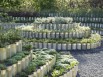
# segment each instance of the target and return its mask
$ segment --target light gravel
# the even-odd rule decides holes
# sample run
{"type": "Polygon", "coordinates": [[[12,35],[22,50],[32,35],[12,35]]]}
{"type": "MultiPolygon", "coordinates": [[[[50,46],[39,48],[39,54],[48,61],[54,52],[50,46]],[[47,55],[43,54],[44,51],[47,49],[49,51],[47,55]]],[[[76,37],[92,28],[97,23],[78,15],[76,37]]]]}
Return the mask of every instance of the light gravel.
{"type": "Polygon", "coordinates": [[[102,42],[102,46],[92,50],[88,50],[84,51],[85,50],[80,51],[76,50],[78,51],[71,51],[71,54],[80,62],[79,67],[79,69],[77,77],[103,77],[103,40],[102,42]]]}

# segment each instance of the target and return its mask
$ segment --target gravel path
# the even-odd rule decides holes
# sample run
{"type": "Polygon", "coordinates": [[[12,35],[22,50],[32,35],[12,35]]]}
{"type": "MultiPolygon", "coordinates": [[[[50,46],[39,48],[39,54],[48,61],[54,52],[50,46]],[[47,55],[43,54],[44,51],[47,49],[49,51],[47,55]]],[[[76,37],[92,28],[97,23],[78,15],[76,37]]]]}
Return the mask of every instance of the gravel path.
{"type": "Polygon", "coordinates": [[[79,67],[79,69],[77,77],[103,77],[103,40],[102,42],[102,46],[96,49],[84,51],[71,51],[71,54],[80,62],[79,67]]]}

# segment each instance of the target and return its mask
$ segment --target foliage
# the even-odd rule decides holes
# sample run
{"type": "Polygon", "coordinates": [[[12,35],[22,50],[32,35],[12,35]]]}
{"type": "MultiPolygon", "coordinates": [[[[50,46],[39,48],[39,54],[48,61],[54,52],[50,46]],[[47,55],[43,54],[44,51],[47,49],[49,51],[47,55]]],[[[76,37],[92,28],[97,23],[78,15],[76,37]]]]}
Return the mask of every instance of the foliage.
{"type": "Polygon", "coordinates": [[[75,66],[78,65],[79,62],[75,59],[73,59],[75,58],[68,53],[67,54],[63,53],[57,53],[57,60],[55,65],[51,72],[50,72],[44,77],[57,77],[61,76],[70,70],[75,66]]]}
{"type": "Polygon", "coordinates": [[[4,64],[0,64],[0,70],[5,70],[6,68],[6,67],[4,64]]]}
{"type": "Polygon", "coordinates": [[[90,34],[92,35],[88,38],[80,38],[82,39],[71,38],[65,39],[65,40],[60,38],[58,39],[25,39],[25,40],[39,43],[45,43],[43,42],[48,43],[72,43],[70,44],[77,43],[95,43],[101,41],[101,36],[100,35],[96,33],[97,34],[90,34]]]}
{"type": "Polygon", "coordinates": [[[51,49],[41,49],[37,50],[39,49],[35,49],[33,54],[32,57],[33,55],[33,59],[29,64],[28,66],[25,70],[24,69],[22,73],[19,73],[16,77],[20,76],[18,77],[24,77],[25,75],[25,77],[32,74],[34,72],[38,70],[36,69],[38,69],[42,66],[46,64],[46,62],[50,61],[54,56],[55,53],[54,52],[57,52],[51,49]],[[49,52],[53,52],[53,55],[51,53],[49,52]]]}
{"type": "Polygon", "coordinates": [[[60,12],[67,11],[71,11],[69,10],[75,11],[76,9],[80,9],[77,11],[81,11],[81,9],[84,10],[82,9],[87,9],[84,11],[87,12],[86,10],[91,9],[92,11],[92,8],[103,8],[103,1],[101,0],[37,0],[39,1],[35,0],[11,0],[9,1],[5,0],[7,1],[1,0],[0,2],[0,6],[3,11],[5,8],[5,11],[18,11],[22,12],[20,11],[24,12],[28,12],[43,11],[62,11],[60,12]]]}
{"type": "Polygon", "coordinates": [[[30,45],[24,45],[23,48],[23,50],[30,51],[32,48],[32,46],[30,45]]]}
{"type": "Polygon", "coordinates": [[[13,22],[13,21],[12,17],[7,14],[8,13],[2,12],[0,14],[0,19],[1,17],[0,22],[13,22]]]}
{"type": "Polygon", "coordinates": [[[15,59],[9,59],[6,61],[6,65],[12,65],[17,63],[17,60],[15,59]]]}
{"type": "Polygon", "coordinates": [[[17,56],[19,55],[12,57],[17,60],[17,61],[22,60],[22,56],[17,56]]]}
{"type": "Polygon", "coordinates": [[[9,44],[12,44],[20,40],[21,40],[20,31],[18,30],[14,30],[12,29],[7,31],[1,32],[0,33],[0,46],[1,48],[4,47],[9,44]]]}
{"type": "Polygon", "coordinates": [[[73,20],[73,19],[69,17],[63,18],[65,17],[49,17],[45,18],[38,18],[33,22],[36,23],[50,23],[63,24],[71,23],[73,20]]]}

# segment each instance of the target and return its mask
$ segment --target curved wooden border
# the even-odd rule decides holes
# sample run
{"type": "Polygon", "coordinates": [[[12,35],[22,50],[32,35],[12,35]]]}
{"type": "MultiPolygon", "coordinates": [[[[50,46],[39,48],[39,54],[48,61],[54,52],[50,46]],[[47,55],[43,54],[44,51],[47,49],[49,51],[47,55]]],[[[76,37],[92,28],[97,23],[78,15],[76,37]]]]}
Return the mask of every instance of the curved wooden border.
{"type": "Polygon", "coordinates": [[[101,46],[101,41],[94,43],[82,43],[84,44],[80,43],[76,43],[72,44],[68,43],[64,44],[58,43],[42,43],[38,42],[40,43],[36,42],[33,42],[33,46],[36,48],[45,48],[59,50],[61,51],[66,50],[64,51],[71,50],[84,50],[93,49],[98,47],[101,46]]]}
{"type": "Polygon", "coordinates": [[[85,30],[87,31],[79,32],[69,32],[71,33],[67,32],[49,32],[51,33],[45,32],[38,32],[26,31],[22,31],[22,36],[26,38],[45,38],[43,39],[48,38],[54,38],[52,39],[57,38],[81,38],[90,36],[91,33],[90,30],[85,30]]]}
{"type": "Polygon", "coordinates": [[[28,65],[31,60],[31,54],[28,55],[22,59],[22,60],[17,62],[17,63],[10,66],[8,66],[6,70],[0,70],[0,77],[10,77],[14,76],[18,73],[19,73],[28,66],[28,65]]]}
{"type": "Polygon", "coordinates": [[[53,59],[51,61],[47,62],[46,63],[46,64],[40,67],[41,68],[36,71],[32,73],[34,74],[28,75],[28,77],[44,77],[45,75],[45,73],[46,75],[48,71],[49,72],[55,63],[56,61],[56,54],[53,59]]]}
{"type": "Polygon", "coordinates": [[[75,65],[77,66],[73,66],[75,67],[73,68],[69,71],[63,75],[58,77],[76,77],[78,70],[78,65],[75,65]]]}
{"type": "Polygon", "coordinates": [[[7,59],[8,58],[9,58],[14,55],[18,52],[21,52],[22,50],[22,40],[19,40],[19,41],[13,44],[7,45],[6,47],[2,48],[0,48],[0,60],[2,61],[7,59]]]}

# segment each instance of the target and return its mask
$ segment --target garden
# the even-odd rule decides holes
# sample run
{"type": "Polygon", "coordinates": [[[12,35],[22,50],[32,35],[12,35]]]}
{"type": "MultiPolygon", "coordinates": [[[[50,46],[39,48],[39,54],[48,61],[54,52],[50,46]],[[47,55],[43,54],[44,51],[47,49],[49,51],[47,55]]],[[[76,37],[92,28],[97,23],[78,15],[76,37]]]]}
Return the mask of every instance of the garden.
{"type": "Polygon", "coordinates": [[[13,0],[7,1],[4,0],[0,1],[0,77],[103,77],[103,68],[102,70],[103,64],[103,47],[102,49],[103,44],[102,40],[103,32],[103,1],[101,0],[48,0],[37,0],[39,1],[33,0],[17,0],[11,1],[13,0]]]}

